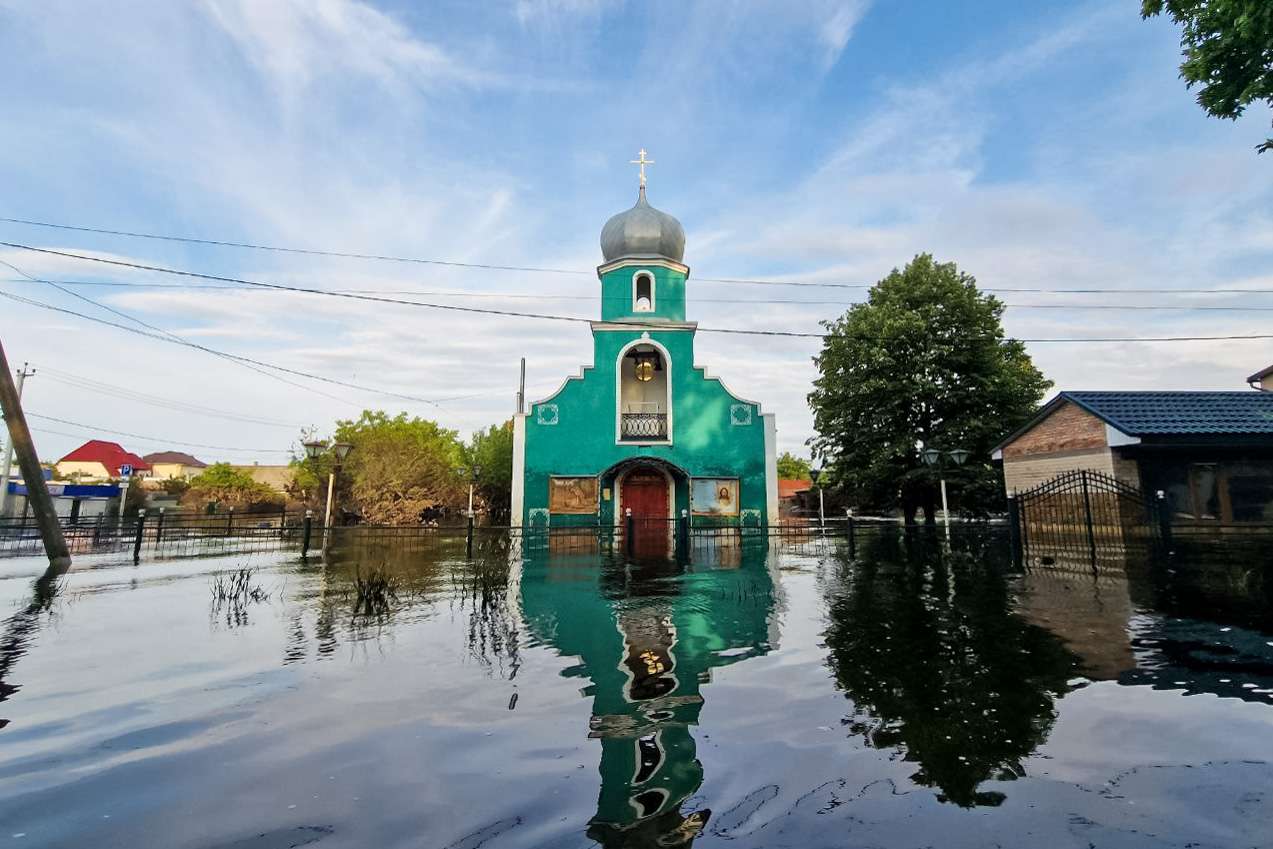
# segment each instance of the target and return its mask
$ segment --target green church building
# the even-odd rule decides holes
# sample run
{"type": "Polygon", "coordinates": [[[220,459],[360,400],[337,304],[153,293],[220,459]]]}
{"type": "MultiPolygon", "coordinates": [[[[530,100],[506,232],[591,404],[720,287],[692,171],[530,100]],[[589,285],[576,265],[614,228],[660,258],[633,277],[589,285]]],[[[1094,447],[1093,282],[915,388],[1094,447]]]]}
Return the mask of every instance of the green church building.
{"type": "Polygon", "coordinates": [[[515,416],[511,523],[532,528],[619,524],[629,512],[638,520],[667,520],[688,514],[692,526],[714,525],[763,526],[777,522],[778,508],[774,417],[756,402],[738,396],[694,361],[696,323],[685,318],[689,268],[684,263],[685,233],[678,219],[650,206],[646,196],[643,150],[641,185],[635,206],[610,218],[601,232],[602,263],[597,269],[601,292],[600,319],[592,322],[593,361],[552,394],[515,416]]]}

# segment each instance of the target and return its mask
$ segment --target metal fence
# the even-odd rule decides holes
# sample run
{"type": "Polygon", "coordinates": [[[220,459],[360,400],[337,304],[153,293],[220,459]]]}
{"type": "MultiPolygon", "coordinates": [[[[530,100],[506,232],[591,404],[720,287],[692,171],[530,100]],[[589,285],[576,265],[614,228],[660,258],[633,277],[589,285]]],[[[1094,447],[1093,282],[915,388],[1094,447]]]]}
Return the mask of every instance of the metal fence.
{"type": "MultiPolygon", "coordinates": [[[[303,554],[318,554],[329,546],[431,550],[467,557],[495,545],[516,544],[559,551],[625,552],[636,558],[686,556],[698,551],[728,549],[775,539],[806,544],[838,539],[847,541],[853,552],[860,536],[886,532],[897,533],[902,523],[893,517],[787,518],[774,525],[742,525],[686,516],[675,519],[626,518],[617,524],[592,523],[542,527],[487,526],[472,522],[456,525],[355,525],[324,528],[320,519],[304,512],[195,514],[159,510],[123,518],[102,516],[60,521],[71,555],[130,553],[134,559],[189,556],[295,548],[303,554]]],[[[42,554],[43,544],[33,519],[0,519],[0,558],[42,554]]],[[[985,529],[986,523],[955,523],[954,530],[985,529]]]]}

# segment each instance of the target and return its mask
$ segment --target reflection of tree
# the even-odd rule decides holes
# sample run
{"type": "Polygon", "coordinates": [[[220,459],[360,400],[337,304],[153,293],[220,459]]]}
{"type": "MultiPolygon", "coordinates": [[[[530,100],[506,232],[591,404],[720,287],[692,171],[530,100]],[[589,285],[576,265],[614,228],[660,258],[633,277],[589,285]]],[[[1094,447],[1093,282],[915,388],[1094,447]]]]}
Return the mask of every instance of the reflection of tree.
{"type": "Polygon", "coordinates": [[[1025,774],[1021,763],[1046,737],[1055,718],[1053,699],[1062,692],[1078,660],[1048,631],[1029,624],[1013,613],[1004,578],[985,562],[966,553],[943,553],[918,541],[903,555],[889,540],[877,540],[862,559],[842,566],[827,586],[830,624],[825,635],[836,680],[855,705],[855,712],[845,723],[874,747],[902,749],[906,759],[920,764],[912,780],[941,790],[939,798],[964,806],[1000,804],[1004,794],[977,790],[986,779],[1010,780],[1025,774]]]}
{"type": "Polygon", "coordinates": [[[537,638],[582,661],[562,674],[589,679],[583,694],[593,700],[589,736],[601,742],[598,808],[588,827],[586,836],[606,847],[687,846],[702,832],[712,812],[705,809],[685,810],[685,805],[705,780],[692,732],[703,706],[702,686],[710,680],[712,668],[769,652],[773,589],[762,548],[734,569],[696,567],[693,572],[667,561],[601,562],[594,556],[540,555],[525,562],[520,591],[527,625],[537,638]]]}

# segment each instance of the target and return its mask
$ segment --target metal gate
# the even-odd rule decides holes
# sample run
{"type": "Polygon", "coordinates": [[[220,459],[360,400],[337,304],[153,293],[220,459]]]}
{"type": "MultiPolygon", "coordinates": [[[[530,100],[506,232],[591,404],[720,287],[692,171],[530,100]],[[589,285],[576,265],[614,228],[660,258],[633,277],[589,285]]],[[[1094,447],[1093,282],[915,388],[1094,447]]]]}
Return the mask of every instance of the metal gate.
{"type": "Polygon", "coordinates": [[[1153,550],[1160,537],[1163,506],[1155,499],[1146,498],[1140,490],[1108,475],[1088,469],[1065,472],[1034,488],[1017,494],[1014,499],[1013,522],[1022,552],[1031,564],[1082,566],[1090,568],[1125,568],[1130,560],[1139,560],[1153,550]]]}

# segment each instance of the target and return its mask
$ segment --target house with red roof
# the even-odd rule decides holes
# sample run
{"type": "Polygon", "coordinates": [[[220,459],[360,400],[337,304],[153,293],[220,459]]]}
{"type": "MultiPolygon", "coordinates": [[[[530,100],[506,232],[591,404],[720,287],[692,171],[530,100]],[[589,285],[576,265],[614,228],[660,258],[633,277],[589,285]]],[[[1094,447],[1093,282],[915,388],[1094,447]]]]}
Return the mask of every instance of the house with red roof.
{"type": "Polygon", "coordinates": [[[62,478],[76,477],[94,479],[108,479],[121,477],[122,466],[130,466],[133,476],[146,476],[152,467],[141,457],[126,450],[118,443],[101,440],[90,440],[58,460],[55,466],[58,476],[62,478]]]}

